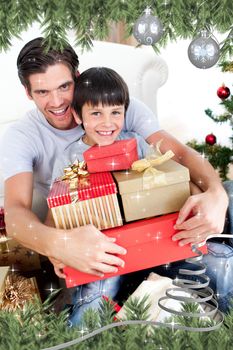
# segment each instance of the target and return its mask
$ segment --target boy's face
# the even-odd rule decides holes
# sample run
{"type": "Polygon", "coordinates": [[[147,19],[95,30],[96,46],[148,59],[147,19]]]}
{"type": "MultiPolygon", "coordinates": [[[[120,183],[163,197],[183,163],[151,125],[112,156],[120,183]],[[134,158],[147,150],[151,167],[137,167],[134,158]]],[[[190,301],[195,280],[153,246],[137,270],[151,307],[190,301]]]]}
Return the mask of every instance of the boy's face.
{"type": "Polygon", "coordinates": [[[116,139],[123,127],[124,123],[124,119],[125,109],[124,105],[110,106],[103,106],[101,103],[94,107],[92,105],[85,103],[82,108],[82,116],[83,124],[86,134],[83,141],[89,145],[93,145],[97,144],[103,146],[112,144],[116,139]]]}
{"type": "Polygon", "coordinates": [[[73,118],[70,107],[73,97],[74,87],[74,83],[71,72],[67,66],[61,63],[59,63],[48,67],[45,73],[36,73],[29,76],[30,87],[31,87],[30,91],[26,90],[28,97],[34,101],[37,107],[43,114],[49,124],[58,129],[63,130],[67,130],[73,128],[76,124],[73,118]]]}

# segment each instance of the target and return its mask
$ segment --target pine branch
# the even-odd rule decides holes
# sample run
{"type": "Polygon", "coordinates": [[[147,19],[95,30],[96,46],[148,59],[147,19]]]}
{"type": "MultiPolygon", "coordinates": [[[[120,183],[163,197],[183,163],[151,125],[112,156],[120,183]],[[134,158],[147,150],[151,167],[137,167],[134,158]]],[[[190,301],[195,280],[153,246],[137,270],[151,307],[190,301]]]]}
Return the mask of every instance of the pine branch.
{"type": "Polygon", "coordinates": [[[214,116],[212,111],[210,109],[206,109],[205,111],[206,115],[212,119],[214,121],[218,123],[223,123],[228,121],[232,119],[232,114],[226,113],[223,114],[218,116],[214,116]]]}
{"type": "Polygon", "coordinates": [[[233,39],[231,34],[232,28],[233,8],[233,4],[231,0],[191,0],[187,1],[179,0],[174,1],[152,0],[149,3],[144,0],[129,0],[125,1],[109,0],[93,0],[89,1],[65,0],[24,0],[20,1],[14,0],[0,0],[0,50],[7,50],[11,45],[11,41],[13,37],[19,37],[23,30],[27,30],[35,21],[40,23],[43,32],[45,36],[48,47],[52,45],[55,48],[63,49],[67,41],[68,31],[72,28],[76,34],[76,41],[80,44],[82,48],[91,48],[93,38],[103,40],[107,38],[110,25],[113,21],[118,22],[124,21],[127,26],[126,33],[126,37],[132,34],[133,26],[136,21],[143,13],[147,5],[151,7],[152,14],[159,17],[163,25],[164,33],[160,41],[156,44],[155,51],[164,46],[170,41],[174,41],[181,38],[191,40],[198,35],[205,28],[211,31],[215,30],[221,33],[226,33],[226,39],[222,42],[221,53],[221,60],[225,57],[233,55],[233,39]]]}
{"type": "Polygon", "coordinates": [[[233,62],[229,61],[231,62],[227,61],[221,61],[223,62],[219,63],[219,67],[221,67],[222,71],[225,72],[233,72],[233,62]]]}
{"type": "MultiPolygon", "coordinates": [[[[81,326],[69,328],[67,325],[67,316],[65,312],[55,315],[51,310],[51,299],[42,305],[37,303],[27,305],[25,310],[20,310],[16,312],[7,312],[0,309],[0,331],[1,337],[0,350],[12,349],[17,350],[38,350],[64,343],[77,338],[81,338],[83,334],[85,335],[105,324],[113,323],[113,307],[110,303],[103,301],[98,312],[91,309],[87,310],[81,326]]],[[[142,326],[125,326],[117,327],[101,333],[76,345],[72,346],[72,349],[85,350],[98,350],[109,349],[120,350],[124,349],[131,350],[153,350],[158,348],[173,350],[190,349],[194,350],[217,349],[232,349],[233,321],[233,310],[225,317],[225,321],[218,331],[210,332],[190,332],[167,328],[142,326]]],[[[148,311],[147,300],[146,296],[142,301],[134,300],[127,303],[128,312],[134,320],[140,314],[144,319],[148,311]]],[[[187,325],[191,327],[202,327],[213,322],[196,318],[192,318],[174,316],[173,321],[182,325],[187,325]]],[[[198,307],[194,304],[184,304],[183,309],[187,312],[195,312],[198,307]]]]}
{"type": "Polygon", "coordinates": [[[201,154],[205,156],[215,169],[217,169],[222,180],[228,180],[227,173],[228,175],[229,169],[229,165],[233,163],[233,149],[225,146],[217,145],[219,144],[212,145],[212,146],[205,143],[197,144],[199,143],[195,140],[192,140],[186,144],[191,147],[197,151],[201,154]]]}

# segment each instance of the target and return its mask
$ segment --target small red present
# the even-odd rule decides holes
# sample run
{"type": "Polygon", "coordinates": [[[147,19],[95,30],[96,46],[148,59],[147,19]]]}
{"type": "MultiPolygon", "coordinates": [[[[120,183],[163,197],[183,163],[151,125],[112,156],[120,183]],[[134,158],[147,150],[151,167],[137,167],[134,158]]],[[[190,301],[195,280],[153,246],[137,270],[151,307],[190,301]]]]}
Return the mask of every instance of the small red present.
{"type": "MultiPolygon", "coordinates": [[[[178,217],[178,213],[174,213],[159,217],[142,220],[119,227],[103,231],[107,236],[116,238],[116,243],[127,249],[127,254],[124,256],[120,256],[125,262],[125,268],[119,267],[118,269],[118,273],[105,274],[103,278],[82,272],[69,267],[64,267],[64,272],[66,275],[66,283],[67,287],[72,287],[94,281],[128,273],[184,259],[195,256],[191,249],[190,245],[180,247],[177,241],[172,241],[171,237],[176,231],[174,225],[178,217]]],[[[200,249],[203,253],[207,253],[207,249],[205,245],[200,249]]]]}
{"type": "Polygon", "coordinates": [[[77,179],[75,186],[70,187],[70,181],[58,179],[53,184],[47,199],[48,205],[51,209],[56,228],[62,228],[67,229],[92,224],[99,229],[105,229],[117,226],[122,225],[122,220],[116,194],[117,192],[117,188],[110,172],[90,174],[83,178],[77,179]]]}
{"type": "Polygon", "coordinates": [[[136,139],[132,138],[129,139],[116,141],[112,144],[107,146],[102,146],[96,145],[90,148],[83,153],[84,160],[86,161],[88,170],[91,173],[103,172],[108,171],[125,170],[129,169],[134,161],[138,160],[137,143],[136,139]]]}

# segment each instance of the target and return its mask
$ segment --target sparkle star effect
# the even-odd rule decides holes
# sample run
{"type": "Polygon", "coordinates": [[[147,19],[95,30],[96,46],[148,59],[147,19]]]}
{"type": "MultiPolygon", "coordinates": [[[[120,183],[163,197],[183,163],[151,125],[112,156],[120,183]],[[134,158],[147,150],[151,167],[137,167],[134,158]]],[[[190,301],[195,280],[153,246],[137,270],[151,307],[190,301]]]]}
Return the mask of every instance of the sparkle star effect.
{"type": "Polygon", "coordinates": [[[64,233],[64,234],[60,239],[64,240],[65,244],[68,243],[66,242],[70,239],[69,235],[68,237],[66,233],[64,233]]]}
{"type": "Polygon", "coordinates": [[[172,321],[167,324],[170,324],[171,326],[171,328],[174,333],[175,326],[180,324],[178,322],[174,322],[174,318],[172,321]]]}
{"type": "Polygon", "coordinates": [[[55,291],[56,289],[57,288],[53,288],[53,286],[51,282],[50,288],[45,288],[45,291],[49,291],[51,293],[55,291]]]}
{"type": "Polygon", "coordinates": [[[13,266],[15,265],[12,265],[10,269],[11,273],[12,271],[13,273],[18,271],[18,269],[13,266]]]}

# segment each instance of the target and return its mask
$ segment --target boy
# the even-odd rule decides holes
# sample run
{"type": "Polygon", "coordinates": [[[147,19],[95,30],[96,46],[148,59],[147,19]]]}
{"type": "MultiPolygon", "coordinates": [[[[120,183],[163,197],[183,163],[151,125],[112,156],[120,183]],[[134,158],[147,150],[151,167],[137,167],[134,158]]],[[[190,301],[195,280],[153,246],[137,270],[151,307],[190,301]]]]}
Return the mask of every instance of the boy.
{"type": "MultiPolygon", "coordinates": [[[[97,67],[88,69],[77,78],[74,91],[73,108],[77,114],[75,117],[77,124],[81,119],[84,130],[83,135],[67,147],[64,153],[55,162],[52,179],[54,179],[63,174],[64,167],[76,160],[83,160],[83,152],[92,146],[97,144],[101,146],[110,145],[116,140],[125,139],[135,137],[137,140],[139,158],[145,157],[149,147],[142,137],[132,132],[128,132],[122,131],[124,123],[125,113],[129,104],[129,95],[128,88],[125,82],[116,72],[111,69],[102,67],[97,67]]],[[[114,298],[118,292],[121,282],[121,276],[117,276],[100,281],[98,281],[77,287],[73,295],[73,302],[74,306],[69,319],[72,325],[80,324],[83,313],[87,308],[98,308],[99,303],[103,295],[114,298]]],[[[62,263],[50,257],[50,259],[54,266],[56,274],[60,277],[65,277],[61,271],[62,263]]]]}

